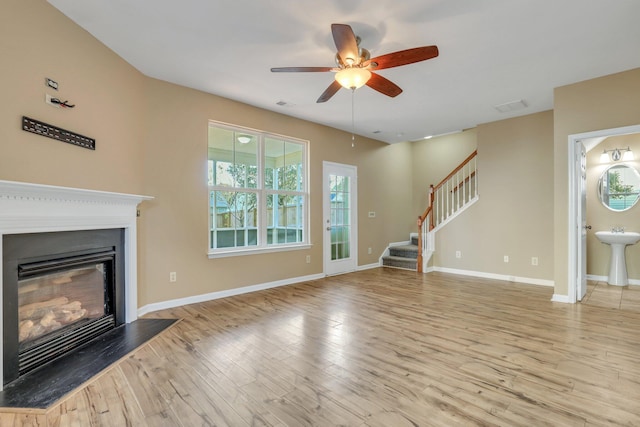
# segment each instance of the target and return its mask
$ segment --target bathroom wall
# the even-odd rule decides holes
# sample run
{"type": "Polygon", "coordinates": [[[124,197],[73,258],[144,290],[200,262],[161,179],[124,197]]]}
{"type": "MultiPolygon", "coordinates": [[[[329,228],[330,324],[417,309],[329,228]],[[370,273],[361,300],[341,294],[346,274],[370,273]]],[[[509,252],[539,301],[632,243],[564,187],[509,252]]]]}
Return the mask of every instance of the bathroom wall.
{"type": "MultiPolygon", "coordinates": [[[[600,162],[600,156],[604,150],[610,150],[616,148],[629,148],[634,152],[636,160],[632,162],[623,162],[640,170],[640,134],[634,134],[610,137],[604,140],[587,154],[587,224],[593,227],[587,234],[587,274],[597,276],[607,276],[609,267],[610,247],[600,242],[595,235],[595,231],[610,230],[614,227],[625,227],[625,230],[640,232],[640,202],[625,212],[612,211],[603,205],[600,201],[597,190],[599,178],[607,167],[620,162],[611,162],[604,164],[600,162]]],[[[640,245],[627,246],[626,253],[628,274],[630,279],[640,280],[640,245]]]]}

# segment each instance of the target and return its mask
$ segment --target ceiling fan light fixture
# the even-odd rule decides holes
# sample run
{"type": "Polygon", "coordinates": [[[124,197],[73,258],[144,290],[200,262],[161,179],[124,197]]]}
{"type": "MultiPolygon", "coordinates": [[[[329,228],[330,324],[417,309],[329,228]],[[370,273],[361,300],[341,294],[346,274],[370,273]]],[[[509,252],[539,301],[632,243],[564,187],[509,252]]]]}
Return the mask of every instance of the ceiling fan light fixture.
{"type": "Polygon", "coordinates": [[[316,102],[323,103],[327,101],[342,88],[354,90],[366,84],[374,90],[392,98],[402,93],[402,89],[390,80],[372,71],[398,67],[423,61],[437,57],[439,53],[437,46],[422,46],[389,53],[372,58],[370,52],[360,46],[360,38],[355,35],[350,25],[335,23],[330,26],[337,51],[335,57],[337,67],[281,67],[271,68],[271,72],[336,72],[335,79],[320,96],[316,102]]]}
{"type": "Polygon", "coordinates": [[[341,70],[337,72],[335,76],[335,80],[343,87],[347,89],[356,89],[361,87],[366,84],[371,77],[371,73],[368,69],[364,68],[356,67],[349,67],[341,70]]]}

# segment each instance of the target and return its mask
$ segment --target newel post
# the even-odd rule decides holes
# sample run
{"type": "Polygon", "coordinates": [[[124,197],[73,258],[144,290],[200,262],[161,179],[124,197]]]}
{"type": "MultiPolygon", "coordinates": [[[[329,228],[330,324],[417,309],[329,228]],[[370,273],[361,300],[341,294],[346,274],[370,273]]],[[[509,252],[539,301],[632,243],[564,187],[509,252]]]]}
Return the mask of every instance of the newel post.
{"type": "Polygon", "coordinates": [[[435,214],[433,210],[435,195],[435,190],[433,185],[430,185],[429,192],[429,205],[428,205],[431,209],[431,213],[429,223],[429,231],[434,230],[435,226],[434,220],[435,214]]]}
{"type": "Polygon", "coordinates": [[[422,274],[423,270],[423,254],[422,247],[423,249],[422,240],[422,224],[423,222],[421,217],[419,216],[417,220],[418,230],[418,245],[417,268],[417,272],[422,274]]]}

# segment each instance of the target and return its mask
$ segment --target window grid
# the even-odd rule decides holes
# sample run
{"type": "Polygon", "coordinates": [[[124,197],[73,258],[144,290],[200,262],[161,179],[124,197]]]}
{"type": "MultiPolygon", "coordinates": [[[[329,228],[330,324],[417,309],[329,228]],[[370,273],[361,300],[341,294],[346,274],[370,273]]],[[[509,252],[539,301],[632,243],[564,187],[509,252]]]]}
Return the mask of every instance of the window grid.
{"type": "Polygon", "coordinates": [[[349,184],[349,178],[344,176],[330,175],[330,188],[331,206],[330,210],[331,214],[331,228],[332,232],[331,239],[331,260],[338,260],[350,257],[350,233],[351,229],[350,216],[350,206],[348,206],[349,196],[350,191],[349,184]]]}
{"type": "Polygon", "coordinates": [[[306,190],[306,143],[288,138],[211,123],[210,129],[208,172],[209,200],[209,249],[212,253],[308,244],[308,194],[306,190]],[[249,137],[255,148],[237,143],[239,135],[249,137]],[[220,137],[212,143],[211,128],[220,137]]]}

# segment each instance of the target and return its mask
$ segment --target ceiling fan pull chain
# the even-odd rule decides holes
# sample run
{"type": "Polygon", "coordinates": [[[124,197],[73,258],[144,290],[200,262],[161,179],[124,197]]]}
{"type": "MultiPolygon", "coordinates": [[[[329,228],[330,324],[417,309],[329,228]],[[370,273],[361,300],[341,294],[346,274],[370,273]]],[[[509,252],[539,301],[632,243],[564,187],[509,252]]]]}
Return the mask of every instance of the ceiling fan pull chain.
{"type": "Polygon", "coordinates": [[[352,141],[351,148],[355,147],[355,129],[354,110],[354,104],[355,88],[351,88],[352,96],[351,102],[352,106],[351,112],[352,124],[352,141]]]}

